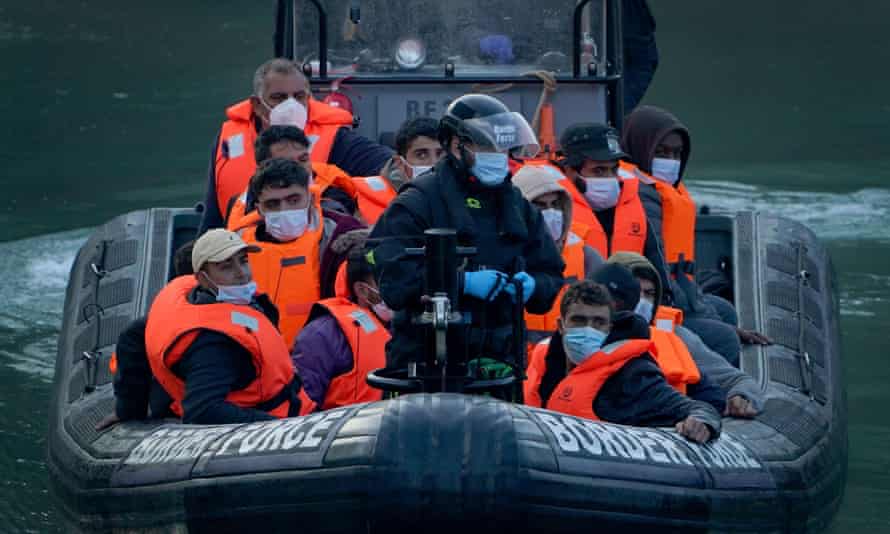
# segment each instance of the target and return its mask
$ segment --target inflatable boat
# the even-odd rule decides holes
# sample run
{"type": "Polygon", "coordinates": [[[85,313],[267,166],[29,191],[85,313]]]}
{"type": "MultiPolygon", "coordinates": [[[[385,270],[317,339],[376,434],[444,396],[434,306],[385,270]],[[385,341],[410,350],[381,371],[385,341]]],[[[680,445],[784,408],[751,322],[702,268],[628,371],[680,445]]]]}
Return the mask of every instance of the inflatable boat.
{"type": "Polygon", "coordinates": [[[759,382],[766,400],[764,411],[753,420],[726,419],[722,437],[706,446],[692,444],[669,429],[627,427],[584,420],[485,397],[456,394],[416,394],[284,420],[243,425],[189,426],[170,420],[124,423],[98,433],[93,426],[114,408],[108,361],[119,333],[132,320],[146,313],[153,297],[172,275],[172,251],[194,236],[200,214],[191,209],[153,209],[125,214],[98,228],[80,250],[71,269],[55,371],[48,440],[51,485],[69,532],[405,532],[581,532],[610,525],[661,531],[817,532],[828,525],[842,498],[847,466],[846,408],[838,332],[836,287],[829,256],[814,235],[799,223],[764,214],[706,215],[699,218],[696,248],[700,267],[730,259],[735,301],[743,327],[768,333],[775,345],[745,347],[741,368],[759,382]]]}

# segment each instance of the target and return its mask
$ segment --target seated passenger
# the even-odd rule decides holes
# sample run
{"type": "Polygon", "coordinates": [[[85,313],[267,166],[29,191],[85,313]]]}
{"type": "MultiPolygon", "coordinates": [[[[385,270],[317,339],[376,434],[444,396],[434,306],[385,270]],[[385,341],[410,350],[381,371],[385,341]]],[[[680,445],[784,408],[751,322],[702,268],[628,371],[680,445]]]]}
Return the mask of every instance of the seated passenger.
{"type": "Polygon", "coordinates": [[[250,194],[256,199],[254,205],[262,221],[241,231],[242,236],[249,245],[257,244],[261,250],[250,256],[251,269],[260,291],[268,294],[280,313],[279,328],[289,348],[308,317],[310,309],[320,298],[320,271],[321,257],[335,228],[335,223],[322,215],[317,187],[308,185],[309,176],[304,167],[290,160],[273,159],[266,162],[250,180],[250,194]]]}
{"type": "Polygon", "coordinates": [[[720,297],[702,294],[692,279],[695,269],[695,249],[696,205],[681,179],[690,155],[691,146],[689,131],[676,117],[664,110],[651,106],[640,106],[625,119],[621,142],[631,159],[623,164],[622,175],[640,178],[639,194],[653,233],[659,240],[669,269],[673,276],[673,293],[677,305],[686,315],[687,325],[699,334],[708,345],[728,359],[734,365],[738,366],[738,340],[724,334],[725,329],[713,327],[707,320],[720,320],[732,326],[739,339],[747,343],[769,344],[769,339],[756,332],[739,329],[737,315],[732,305],[720,297]],[[678,277],[681,273],[689,276],[678,277]]]}
{"type": "MultiPolygon", "coordinates": [[[[322,206],[324,210],[354,215],[357,209],[356,198],[357,193],[351,177],[335,165],[313,162],[310,158],[310,142],[303,131],[294,126],[277,126],[271,126],[260,133],[255,142],[255,158],[258,166],[273,158],[287,159],[302,165],[310,175],[310,184],[317,185],[322,192],[322,206]]],[[[258,222],[254,207],[254,201],[249,192],[248,183],[243,191],[229,199],[226,209],[225,221],[227,230],[237,231],[258,222]]]]}
{"type": "Polygon", "coordinates": [[[329,409],[356,403],[376,401],[382,399],[382,391],[367,385],[366,378],[370,371],[385,367],[385,346],[390,337],[386,327],[392,317],[392,312],[382,300],[364,251],[359,248],[350,253],[347,263],[348,298],[340,296],[320,301],[312,309],[309,319],[297,338],[292,353],[293,362],[303,380],[306,393],[321,409],[329,409]]]}
{"type": "Polygon", "coordinates": [[[682,325],[683,320],[682,311],[658,304],[661,300],[661,282],[654,268],[648,260],[641,256],[633,253],[621,252],[610,257],[607,263],[615,263],[630,269],[639,282],[641,289],[641,298],[637,312],[651,323],[653,329],[662,329],[682,340],[701,372],[706,375],[722,389],[726,402],[726,409],[724,414],[733,417],[754,417],[762,407],[763,400],[760,387],[752,377],[731,365],[721,356],[707,347],[698,335],[682,325]]]}
{"type": "MultiPolygon", "coordinates": [[[[708,376],[700,371],[682,340],[670,331],[649,327],[649,339],[655,344],[655,350],[652,354],[658,364],[667,382],[679,392],[693,399],[708,403],[722,414],[726,407],[725,397],[719,387],[710,380],[708,376]]],[[[646,301],[640,306],[641,286],[628,268],[611,262],[593,274],[592,280],[603,285],[608,289],[613,300],[616,313],[638,314],[648,326],[652,319],[643,316],[646,301]]]]}
{"type": "Polygon", "coordinates": [[[370,225],[374,224],[389,204],[396,196],[399,189],[408,181],[428,171],[444,157],[444,150],[437,139],[438,121],[428,117],[416,117],[403,123],[396,134],[395,140],[397,153],[381,171],[381,176],[359,177],[354,178],[359,197],[359,207],[363,220],[370,225]]]}
{"type": "Polygon", "coordinates": [[[204,234],[195,243],[192,255],[192,265],[196,274],[174,278],[156,297],[149,311],[145,334],[146,350],[153,375],[173,400],[172,409],[186,423],[214,424],[243,423],[306,414],[314,409],[314,404],[301,389],[299,379],[294,372],[287,347],[274,324],[274,307],[266,296],[257,296],[246,253],[258,250],[246,244],[237,234],[216,228],[204,234]]]}
{"type": "MultiPolygon", "coordinates": [[[[513,185],[519,189],[527,200],[537,207],[562,256],[566,266],[563,272],[565,283],[563,290],[571,283],[583,279],[603,265],[604,261],[597,251],[585,243],[578,234],[584,234],[587,228],[582,225],[572,223],[572,203],[569,194],[559,184],[556,175],[539,166],[524,166],[513,177],[513,185]]],[[[527,340],[534,344],[552,335],[556,328],[559,315],[559,295],[548,314],[533,314],[526,312],[527,340]]]]}
{"type": "Polygon", "coordinates": [[[199,234],[208,228],[223,226],[224,211],[230,198],[241,193],[255,171],[254,144],[257,134],[272,125],[290,125],[303,129],[311,142],[311,161],[336,165],[352,176],[367,176],[377,174],[392,154],[391,150],[359,135],[352,130],[353,116],[347,111],[313,99],[309,82],[294,62],[283,58],[277,58],[265,62],[256,71],[253,78],[253,95],[226,110],[227,121],[223,124],[214,146],[209,172],[204,215],[199,234]]]}
{"type": "Polygon", "coordinates": [[[613,314],[613,302],[606,287],[591,281],[585,280],[572,285],[562,297],[558,330],[551,339],[537,345],[530,358],[524,390],[526,403],[575,416],[621,424],[641,426],[661,426],[674,425],[678,433],[695,442],[702,443],[718,437],[722,424],[720,416],[711,405],[682,395],[668,384],[652,355],[653,345],[649,338],[648,325],[634,314],[613,314]]]}
{"type": "MultiPolygon", "coordinates": [[[[170,405],[172,400],[152,375],[145,347],[145,330],[147,317],[140,317],[131,322],[120,334],[110,360],[109,367],[113,377],[112,381],[115,398],[115,406],[113,412],[101,420],[95,427],[98,432],[119,422],[151,418],[156,419],[172,416],[170,405]]],[[[173,258],[173,268],[175,277],[193,274],[191,258],[194,241],[189,241],[177,249],[173,258]]]]}

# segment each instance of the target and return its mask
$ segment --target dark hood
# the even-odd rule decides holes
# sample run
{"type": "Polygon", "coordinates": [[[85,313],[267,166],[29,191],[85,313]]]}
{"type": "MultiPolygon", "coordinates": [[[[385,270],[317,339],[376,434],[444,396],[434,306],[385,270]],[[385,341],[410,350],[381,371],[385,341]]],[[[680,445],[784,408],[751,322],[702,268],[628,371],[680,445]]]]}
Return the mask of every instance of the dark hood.
{"type": "Polygon", "coordinates": [[[622,148],[629,155],[632,162],[646,173],[651,173],[651,164],[656,146],[665,137],[672,132],[678,132],[684,140],[684,150],[682,156],[680,175],[682,179],[691,150],[690,136],[687,128],[676,117],[666,110],[652,106],[639,106],[625,118],[621,139],[622,148]]]}

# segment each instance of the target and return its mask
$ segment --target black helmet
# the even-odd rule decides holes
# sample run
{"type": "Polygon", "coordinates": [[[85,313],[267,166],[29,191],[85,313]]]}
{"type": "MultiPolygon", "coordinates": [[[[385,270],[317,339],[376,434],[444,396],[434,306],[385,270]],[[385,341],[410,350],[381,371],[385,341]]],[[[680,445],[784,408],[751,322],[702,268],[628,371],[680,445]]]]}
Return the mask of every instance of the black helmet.
{"type": "Polygon", "coordinates": [[[483,94],[466,94],[453,101],[448,107],[439,123],[438,138],[443,147],[447,148],[453,137],[457,137],[460,141],[500,152],[519,151],[523,157],[533,157],[539,150],[538,142],[531,128],[521,114],[509,110],[499,99],[483,94]]]}

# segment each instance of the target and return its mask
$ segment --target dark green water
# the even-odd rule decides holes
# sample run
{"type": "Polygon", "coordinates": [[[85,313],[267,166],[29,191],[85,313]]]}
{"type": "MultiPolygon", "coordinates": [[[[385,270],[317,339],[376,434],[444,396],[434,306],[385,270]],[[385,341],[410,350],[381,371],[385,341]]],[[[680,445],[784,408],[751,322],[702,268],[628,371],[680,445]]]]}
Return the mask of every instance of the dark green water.
{"type": "MultiPolygon", "coordinates": [[[[0,1],[0,77],[2,81],[0,155],[4,163],[0,180],[0,362],[0,532],[53,532],[59,524],[48,494],[44,435],[58,330],[69,264],[91,227],[125,211],[156,205],[185,205],[197,201],[202,194],[210,145],[225,106],[248,94],[253,69],[271,50],[272,2],[205,0],[146,2],[34,0],[13,3],[0,1]]],[[[760,208],[801,220],[815,230],[831,249],[841,284],[842,328],[850,413],[850,468],[846,499],[831,532],[890,532],[890,367],[887,363],[890,319],[890,188],[885,181],[890,169],[890,74],[890,38],[885,34],[890,4],[865,0],[793,2],[758,1],[734,3],[688,0],[684,2],[655,2],[662,63],[646,101],[673,109],[692,129],[694,193],[702,202],[730,209],[760,208]]]]}

